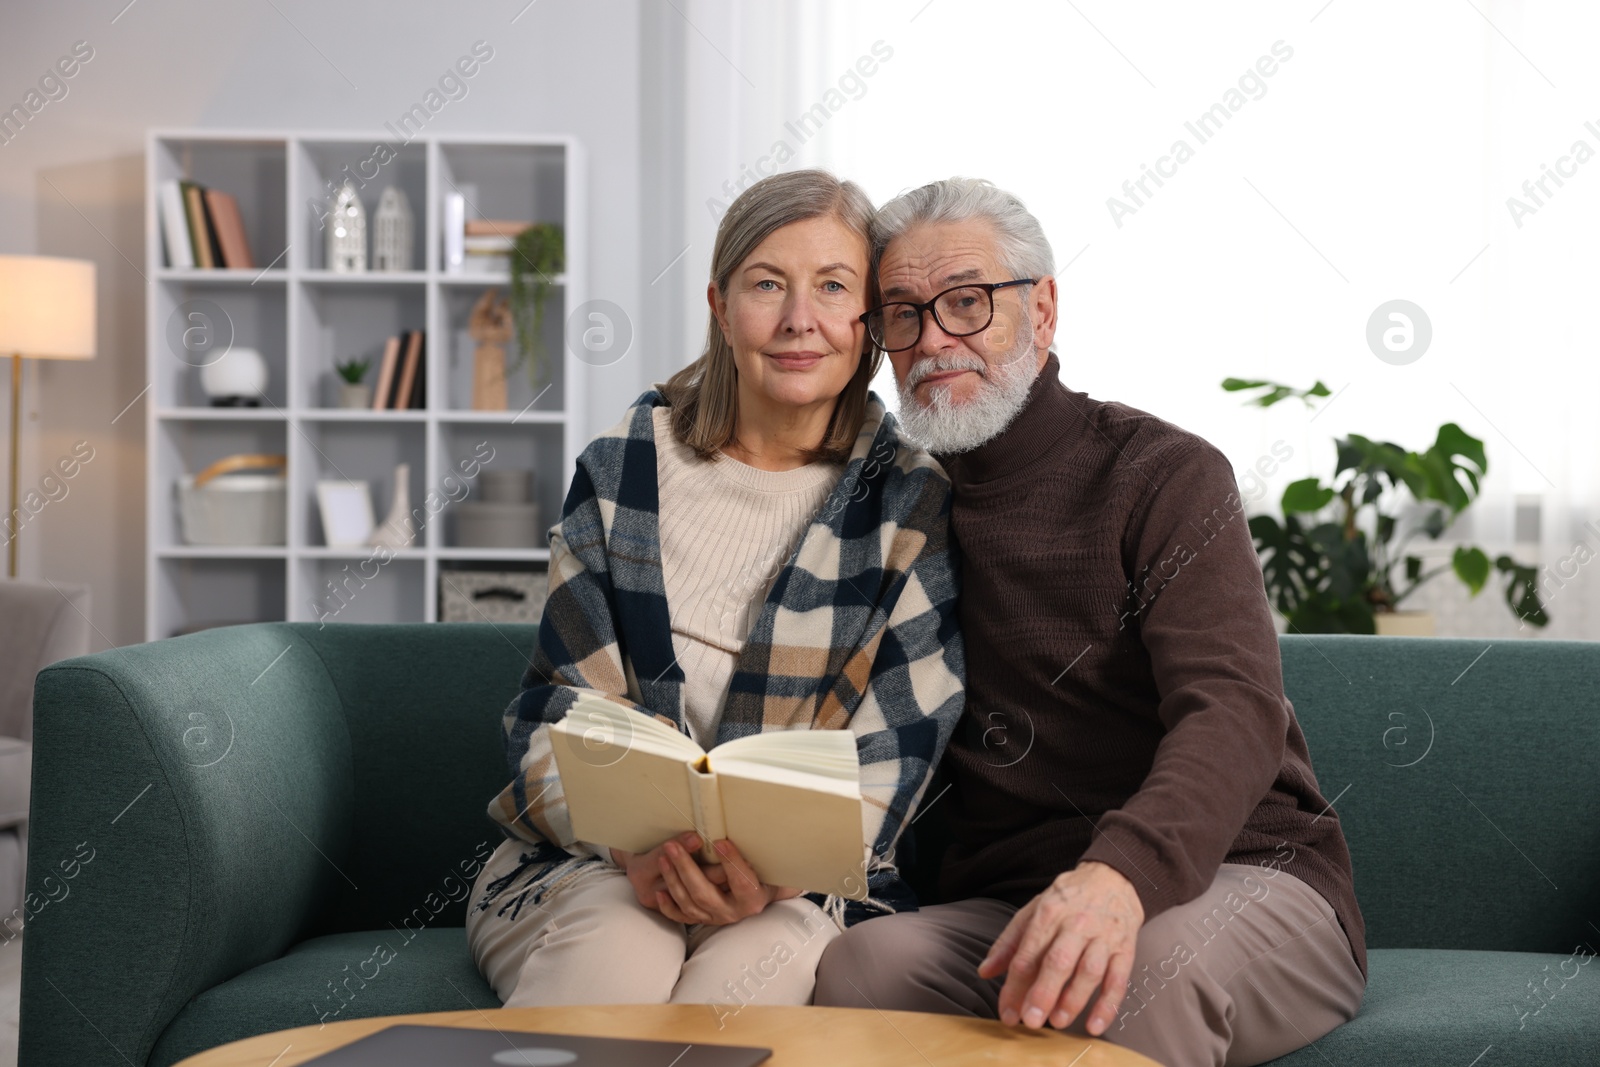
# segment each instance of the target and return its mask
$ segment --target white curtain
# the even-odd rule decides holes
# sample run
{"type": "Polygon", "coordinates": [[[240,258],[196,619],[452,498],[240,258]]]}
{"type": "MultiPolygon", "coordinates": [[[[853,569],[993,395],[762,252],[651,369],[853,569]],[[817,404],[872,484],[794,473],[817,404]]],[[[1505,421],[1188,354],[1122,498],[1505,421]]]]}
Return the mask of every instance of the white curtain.
{"type": "Polygon", "coordinates": [[[907,0],[880,4],[821,3],[828,53],[811,67],[836,79],[878,43],[893,54],[833,116],[816,161],[862,183],[877,202],[916,184],[955,173],[986,177],[1019,194],[1042,220],[1055,248],[1064,307],[1057,342],[1069,386],[1148,410],[1205,436],[1227,452],[1240,476],[1275,449],[1294,453],[1253,497],[1255,510],[1271,509],[1288,480],[1333,473],[1335,437],[1354,432],[1422,451],[1447,420],[1484,440],[1491,467],[1482,498],[1449,535],[1539,566],[1553,624],[1541,632],[1519,626],[1494,585],[1473,601],[1451,575],[1425,588],[1414,606],[1435,609],[1441,635],[1600,638],[1600,379],[1592,311],[1600,284],[1600,159],[1559,165],[1573,174],[1517,226],[1505,202],[1583,141],[1600,154],[1600,117],[1588,44],[1596,40],[1600,14],[1575,1],[1381,5],[1348,0],[1210,5],[907,0]],[[1367,321],[1379,305],[1398,298],[1420,305],[1433,327],[1430,348],[1408,366],[1382,362],[1366,344],[1367,321]],[[1262,412],[1219,390],[1224,376],[1326,384],[1339,395],[1316,412],[1290,402],[1262,412]]]}
{"type": "Polygon", "coordinates": [[[818,98],[818,74],[829,50],[823,27],[831,8],[801,0],[754,3],[728,0],[650,0],[644,4],[646,62],[645,93],[646,183],[666,190],[658,199],[647,188],[641,278],[653,330],[643,335],[662,338],[647,365],[659,379],[698,356],[703,348],[707,318],[706,287],[717,224],[731,199],[763,175],[822,163],[833,131],[797,121],[818,98]]]}

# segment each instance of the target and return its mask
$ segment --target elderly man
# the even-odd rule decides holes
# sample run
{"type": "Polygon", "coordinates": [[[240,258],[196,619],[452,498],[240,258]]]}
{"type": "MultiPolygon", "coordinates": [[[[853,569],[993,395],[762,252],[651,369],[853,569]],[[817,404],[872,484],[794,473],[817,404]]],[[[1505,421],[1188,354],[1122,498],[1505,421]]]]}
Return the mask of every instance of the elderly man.
{"type": "Polygon", "coordinates": [[[942,805],[954,836],[939,875],[943,903],[858,924],[830,946],[819,968],[816,1003],[968,1014],[1097,1034],[1169,1065],[1257,1064],[1306,1045],[1356,1014],[1366,985],[1364,931],[1339,818],[1317,786],[1304,737],[1282,687],[1279,646],[1230,463],[1207,441],[1144,412],[1066,389],[1053,351],[1059,299],[1049,241],[1019,200],[986,182],[954,178],[908,192],[880,210],[873,239],[884,303],[865,316],[871,338],[889,353],[900,389],[902,424],[943,462],[954,483],[953,528],[964,555],[961,613],[969,666],[966,711],[944,759],[949,794],[924,800],[942,805]]]}

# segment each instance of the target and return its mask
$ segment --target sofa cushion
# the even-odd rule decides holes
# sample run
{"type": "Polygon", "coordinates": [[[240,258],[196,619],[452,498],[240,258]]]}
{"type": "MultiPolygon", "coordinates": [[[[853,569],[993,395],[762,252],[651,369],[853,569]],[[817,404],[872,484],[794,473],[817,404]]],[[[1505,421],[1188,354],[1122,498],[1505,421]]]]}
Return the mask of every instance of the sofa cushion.
{"type": "Polygon", "coordinates": [[[430,923],[463,925],[467,913],[464,899],[478,869],[505,837],[485,812],[510,777],[501,730],[501,713],[517,695],[537,634],[537,625],[488,623],[319,625],[286,624],[320,658],[339,697],[348,738],[353,831],[337,864],[346,876],[332,884],[326,923],[304,934],[318,935],[403,925],[432,894],[446,901],[430,923]]]}
{"type": "Polygon", "coordinates": [[[1588,949],[1577,955],[1425,949],[1378,949],[1369,953],[1369,982],[1361,1011],[1355,1019],[1307,1047],[1271,1062],[1276,1067],[1388,1067],[1395,1064],[1434,1063],[1486,1067],[1510,1063],[1539,1064],[1543,1067],[1588,1067],[1600,1061],[1600,967],[1588,957],[1588,949]],[[1534,991],[1542,982],[1547,990],[1542,996],[1534,991]]]}
{"type": "Polygon", "coordinates": [[[1490,642],[1440,638],[1384,638],[1350,635],[1286,636],[1281,640],[1286,691],[1304,730],[1318,781],[1348,841],[1368,948],[1465,949],[1566,954],[1578,939],[1598,936],[1588,923],[1600,924],[1600,794],[1592,770],[1600,756],[1600,721],[1594,695],[1600,679],[1600,643],[1550,640],[1490,642]]]}
{"type": "Polygon", "coordinates": [[[463,927],[443,927],[401,932],[390,928],[324,936],[297,943],[285,956],[253,968],[196,996],[179,1012],[156,1043],[149,1062],[152,1067],[164,1067],[194,1053],[246,1037],[278,1030],[362,1017],[502,1006],[472,961],[463,927]]]}

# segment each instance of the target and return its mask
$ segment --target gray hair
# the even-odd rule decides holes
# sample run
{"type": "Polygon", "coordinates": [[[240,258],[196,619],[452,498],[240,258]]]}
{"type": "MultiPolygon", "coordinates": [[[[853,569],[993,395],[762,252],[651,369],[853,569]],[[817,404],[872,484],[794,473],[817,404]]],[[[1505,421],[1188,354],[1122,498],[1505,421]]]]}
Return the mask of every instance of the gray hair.
{"type": "Polygon", "coordinates": [[[998,239],[1001,264],[1015,276],[1037,278],[1054,273],[1053,251],[1037,219],[1028,211],[1020,199],[983,179],[954,177],[925,185],[895,197],[878,210],[872,224],[872,260],[874,272],[889,241],[920,223],[960,222],[982,218],[993,225],[998,239]]]}

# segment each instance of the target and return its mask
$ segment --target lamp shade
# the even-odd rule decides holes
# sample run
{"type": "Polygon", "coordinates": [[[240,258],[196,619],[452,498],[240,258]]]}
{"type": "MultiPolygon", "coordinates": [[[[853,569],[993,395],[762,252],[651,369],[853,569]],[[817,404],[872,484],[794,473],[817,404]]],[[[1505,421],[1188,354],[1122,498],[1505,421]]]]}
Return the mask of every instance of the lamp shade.
{"type": "Polygon", "coordinates": [[[16,353],[29,358],[92,359],[96,350],[96,267],[91,261],[44,256],[0,255],[0,358],[16,353]]]}

